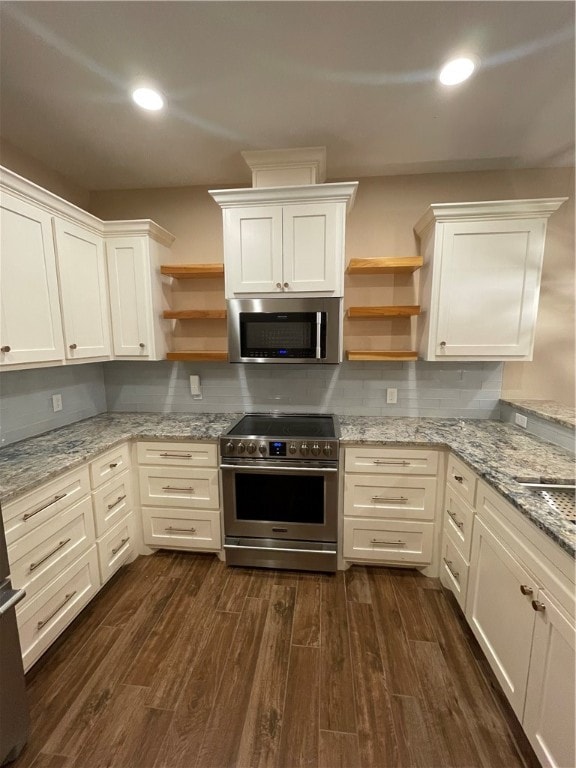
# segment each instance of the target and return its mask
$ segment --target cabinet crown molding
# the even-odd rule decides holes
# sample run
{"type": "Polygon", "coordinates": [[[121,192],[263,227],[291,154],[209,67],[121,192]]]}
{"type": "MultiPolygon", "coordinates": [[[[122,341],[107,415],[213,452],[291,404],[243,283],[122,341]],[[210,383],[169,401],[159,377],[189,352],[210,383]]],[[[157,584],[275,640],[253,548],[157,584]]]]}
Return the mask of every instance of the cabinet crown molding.
{"type": "Polygon", "coordinates": [[[102,221],[104,236],[121,237],[125,237],[146,236],[165,246],[170,247],[176,238],[169,232],[152,220],[148,219],[142,219],[140,220],[128,220],[102,221]]]}
{"type": "Polygon", "coordinates": [[[415,225],[414,230],[419,237],[429,226],[435,223],[443,223],[462,219],[473,220],[491,219],[547,218],[559,208],[569,198],[563,197],[546,198],[450,203],[433,203],[415,225]]]}
{"type": "Polygon", "coordinates": [[[305,202],[319,202],[338,201],[345,202],[349,213],[353,205],[359,182],[340,182],[333,183],[296,186],[249,188],[218,190],[209,190],[209,195],[223,208],[242,206],[269,204],[293,204],[305,202]]]}

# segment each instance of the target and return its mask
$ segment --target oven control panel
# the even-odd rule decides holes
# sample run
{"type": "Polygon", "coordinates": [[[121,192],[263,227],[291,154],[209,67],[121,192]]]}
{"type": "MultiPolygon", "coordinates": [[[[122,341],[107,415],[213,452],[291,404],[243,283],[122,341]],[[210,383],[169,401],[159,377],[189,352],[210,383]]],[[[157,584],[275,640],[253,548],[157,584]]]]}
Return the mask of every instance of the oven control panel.
{"type": "Polygon", "coordinates": [[[297,438],[292,439],[248,438],[227,437],[220,440],[221,453],[223,457],[239,457],[277,459],[337,460],[338,456],[338,440],[322,440],[297,438]]]}

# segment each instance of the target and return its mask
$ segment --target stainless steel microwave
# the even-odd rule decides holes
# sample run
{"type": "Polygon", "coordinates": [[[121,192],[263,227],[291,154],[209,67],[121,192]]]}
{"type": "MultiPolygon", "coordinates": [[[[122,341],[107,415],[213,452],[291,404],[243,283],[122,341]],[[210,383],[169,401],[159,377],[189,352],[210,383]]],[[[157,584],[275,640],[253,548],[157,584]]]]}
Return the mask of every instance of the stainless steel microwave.
{"type": "Polygon", "coordinates": [[[285,363],[338,364],[341,357],[342,298],[263,298],[259,299],[232,299],[227,302],[228,316],[228,356],[231,363],[285,363]]]}

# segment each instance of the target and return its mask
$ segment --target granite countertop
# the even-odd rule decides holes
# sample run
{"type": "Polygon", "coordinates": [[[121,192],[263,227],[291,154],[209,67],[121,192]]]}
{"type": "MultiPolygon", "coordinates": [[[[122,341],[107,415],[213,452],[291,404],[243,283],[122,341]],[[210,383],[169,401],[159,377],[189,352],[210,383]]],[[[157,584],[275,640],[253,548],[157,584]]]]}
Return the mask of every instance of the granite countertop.
{"type": "MultiPolygon", "coordinates": [[[[422,448],[448,448],[567,552],[576,557],[576,526],[560,515],[553,512],[547,504],[515,482],[514,478],[573,481],[575,474],[574,459],[568,452],[509,424],[488,420],[339,416],[341,444],[407,445],[422,448]]],[[[74,468],[128,439],[185,441],[190,440],[215,440],[235,422],[241,414],[194,414],[118,413],[100,415],[5,447],[0,450],[0,499],[3,503],[42,484],[61,473],[74,468]]]]}
{"type": "Polygon", "coordinates": [[[529,415],[536,416],[544,420],[552,422],[568,428],[574,429],[576,426],[576,409],[551,400],[523,399],[501,399],[500,402],[504,404],[512,407],[516,410],[529,415]]]}

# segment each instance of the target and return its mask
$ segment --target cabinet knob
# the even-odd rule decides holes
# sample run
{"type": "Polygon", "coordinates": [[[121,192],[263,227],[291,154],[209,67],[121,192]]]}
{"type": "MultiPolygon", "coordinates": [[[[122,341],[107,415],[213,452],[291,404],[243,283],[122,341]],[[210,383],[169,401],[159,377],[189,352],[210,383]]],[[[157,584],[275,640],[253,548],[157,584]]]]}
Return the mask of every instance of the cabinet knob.
{"type": "Polygon", "coordinates": [[[77,348],[77,344],[75,343],[73,343],[69,345],[69,348],[72,350],[76,350],[77,348]]]}
{"type": "Polygon", "coordinates": [[[145,348],[145,343],[141,342],[140,341],[139,346],[141,349],[145,348]]]}
{"type": "Polygon", "coordinates": [[[533,594],[533,589],[530,587],[526,585],[520,585],[520,590],[523,595],[527,595],[529,596],[533,594]]]}
{"type": "Polygon", "coordinates": [[[454,479],[455,480],[460,483],[463,483],[463,476],[454,475],[453,477],[454,479]]]}
{"type": "Polygon", "coordinates": [[[283,288],[282,287],[282,284],[278,282],[276,284],[276,288],[279,289],[283,288]]]}
{"type": "Polygon", "coordinates": [[[11,347],[9,345],[5,345],[0,348],[0,351],[3,353],[7,353],[11,351],[11,347]]]}
{"type": "Polygon", "coordinates": [[[546,606],[541,602],[536,600],[532,600],[532,606],[535,611],[543,612],[546,610],[546,606]]]}
{"type": "Polygon", "coordinates": [[[440,346],[443,350],[446,346],[446,341],[441,341],[440,344],[440,346]]]}
{"type": "Polygon", "coordinates": [[[283,285],[284,288],[289,288],[289,284],[288,282],[284,282],[283,285]]]}

